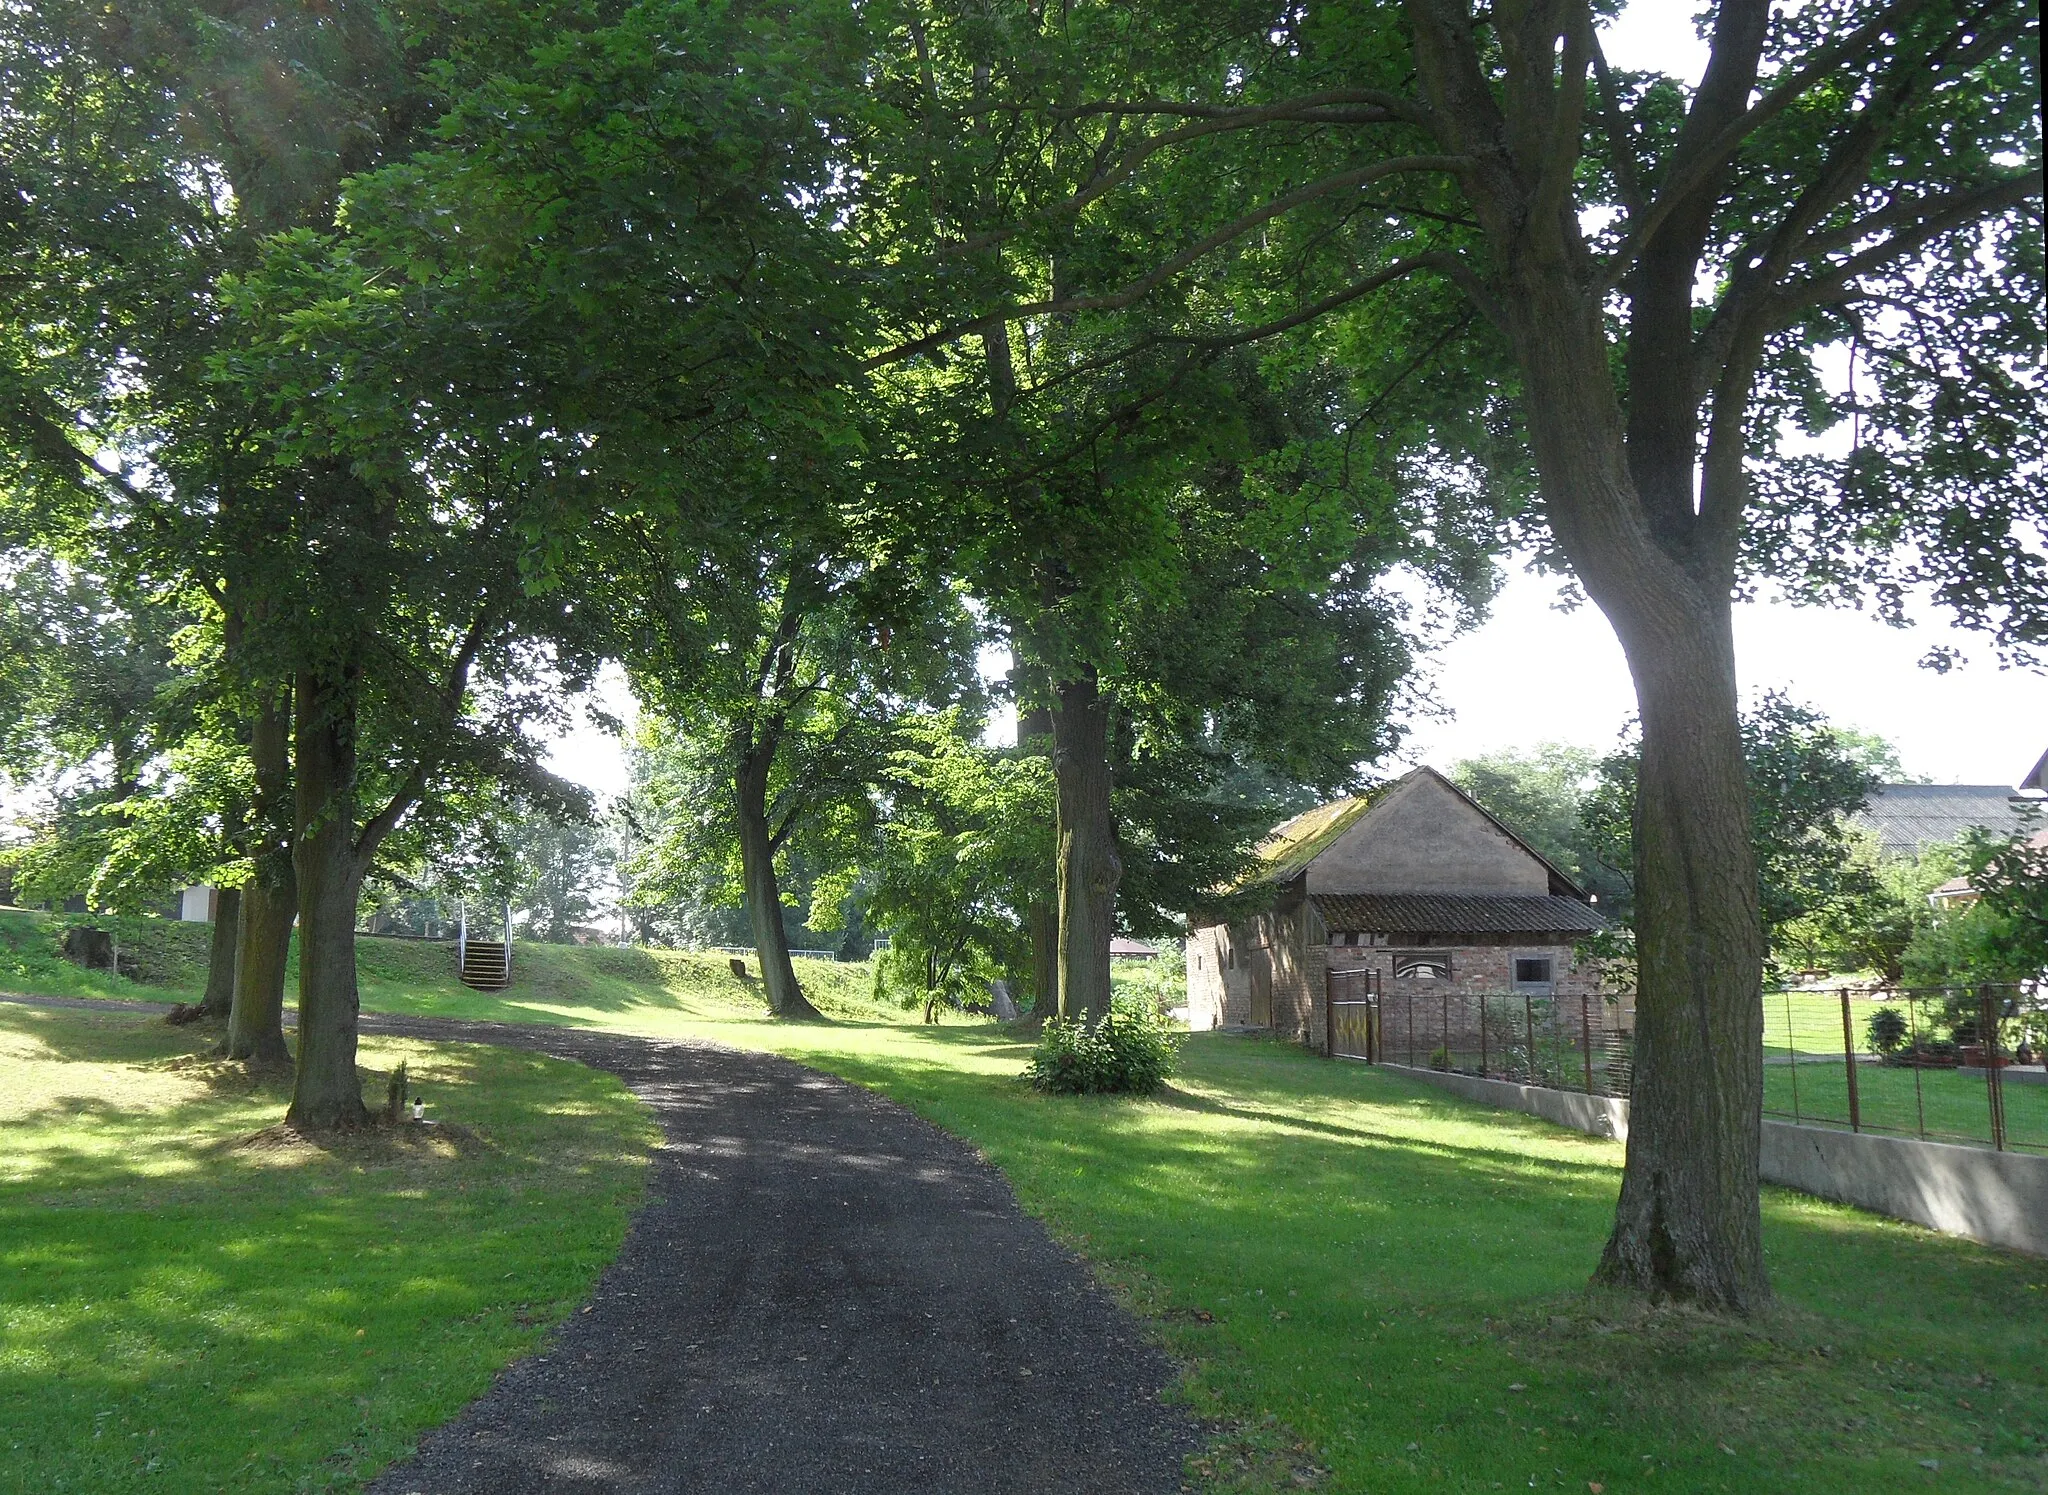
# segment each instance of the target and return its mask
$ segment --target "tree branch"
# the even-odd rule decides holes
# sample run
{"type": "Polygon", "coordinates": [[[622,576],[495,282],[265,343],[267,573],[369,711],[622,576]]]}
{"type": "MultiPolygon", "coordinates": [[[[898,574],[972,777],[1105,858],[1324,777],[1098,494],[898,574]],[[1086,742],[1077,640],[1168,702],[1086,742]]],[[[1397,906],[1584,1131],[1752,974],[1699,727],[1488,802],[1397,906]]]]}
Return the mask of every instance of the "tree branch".
{"type": "Polygon", "coordinates": [[[1825,274],[1789,287],[1781,300],[1788,312],[1827,300],[1854,279],[1898,261],[1941,236],[2031,198],[2038,199],[2043,196],[2043,171],[2039,168],[1947,199],[1945,209],[1840,264],[1825,274]]]}
{"type": "Polygon", "coordinates": [[[1437,269],[1453,280],[1496,325],[1501,325],[1501,312],[1477,275],[1462,257],[1451,251],[1433,251],[1407,258],[1274,320],[1232,332],[1208,334],[1178,333],[1151,333],[1126,347],[1066,369],[1032,386],[1029,393],[1038,395],[1080,377],[1164,345],[1219,350],[1245,345],[1275,336],[1316,320],[1334,310],[1362,298],[1417,270],[1437,269]]]}
{"type": "MultiPolygon", "coordinates": [[[[377,814],[367,821],[354,846],[354,854],[360,866],[367,869],[379,845],[423,795],[428,775],[439,760],[439,755],[423,751],[402,785],[377,814]]],[[[436,724],[441,729],[451,729],[461,710],[472,666],[491,625],[495,610],[487,607],[478,613],[455,655],[440,693],[441,721],[436,724]]]]}
{"type": "MultiPolygon", "coordinates": [[[[1214,230],[1130,284],[1114,292],[1051,298],[1005,309],[998,315],[1004,320],[1124,309],[1208,254],[1289,211],[1311,201],[1394,174],[1412,171],[1459,171],[1467,162],[1458,156],[1419,156],[1395,158],[1327,176],[1299,187],[1214,230]]],[[[916,357],[986,327],[993,318],[986,315],[958,323],[870,357],[859,366],[864,373],[916,357]]]]}
{"type": "Polygon", "coordinates": [[[1771,87],[1756,103],[1729,120],[1687,155],[1682,140],[1670,179],[1663,184],[1645,217],[1632,223],[1621,245],[1609,256],[1598,283],[1600,290],[1612,289],[1626,277],[1642,247],[1670,215],[1684,205],[1728,163],[1752,133],[1785,110],[1817,84],[1837,74],[1844,64],[1936,0],[1895,0],[1891,5],[1833,44],[1818,49],[1803,66],[1771,87]]]}
{"type": "Polygon", "coordinates": [[[1633,219],[1643,213],[1647,205],[1633,155],[1634,130],[1622,112],[1617,84],[1599,43],[1597,29],[1593,34],[1591,60],[1602,104],[1603,123],[1609,146],[1610,162],[1624,208],[1633,219]]]}

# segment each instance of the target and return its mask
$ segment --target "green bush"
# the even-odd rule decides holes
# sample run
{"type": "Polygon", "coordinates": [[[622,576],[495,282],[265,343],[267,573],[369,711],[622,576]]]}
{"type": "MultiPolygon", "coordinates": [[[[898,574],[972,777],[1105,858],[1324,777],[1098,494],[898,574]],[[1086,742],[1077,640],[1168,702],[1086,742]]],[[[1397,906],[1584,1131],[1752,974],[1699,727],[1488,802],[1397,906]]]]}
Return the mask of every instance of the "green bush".
{"type": "Polygon", "coordinates": [[[1055,1018],[1048,1021],[1025,1072],[1031,1085],[1042,1092],[1070,1094],[1152,1094],[1171,1073],[1178,1054],[1180,1035],[1165,1025],[1149,1002],[1121,1001],[1096,1022],[1055,1018]]]}
{"type": "Polygon", "coordinates": [[[1890,1056],[1904,1048],[1908,1038],[1908,1024],[1906,1019],[1895,1007],[1879,1007],[1872,1012],[1867,1022],[1866,1038],[1871,1048],[1882,1055],[1890,1056]]]}

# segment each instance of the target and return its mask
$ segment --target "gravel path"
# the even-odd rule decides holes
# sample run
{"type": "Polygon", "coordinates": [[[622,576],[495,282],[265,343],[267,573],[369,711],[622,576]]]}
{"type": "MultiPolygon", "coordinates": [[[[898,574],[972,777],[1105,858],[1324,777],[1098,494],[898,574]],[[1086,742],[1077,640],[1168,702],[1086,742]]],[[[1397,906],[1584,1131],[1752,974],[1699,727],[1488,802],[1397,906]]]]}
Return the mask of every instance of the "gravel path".
{"type": "Polygon", "coordinates": [[[904,1495],[1180,1491],[1182,1458],[1199,1440],[1192,1418],[1158,1399],[1175,1374],[1170,1363],[1093,1283],[1083,1265],[1022,1213],[1004,1178],[963,1143],[873,1093],[769,1055],[576,1030],[364,1015],[364,1031],[519,1046],[609,1070],[652,1107],[664,1132],[645,1205],[591,1297],[538,1354],[507,1368],[488,1392],[370,1486],[372,1495],[582,1495],[586,1492],[751,1492],[904,1495]]]}

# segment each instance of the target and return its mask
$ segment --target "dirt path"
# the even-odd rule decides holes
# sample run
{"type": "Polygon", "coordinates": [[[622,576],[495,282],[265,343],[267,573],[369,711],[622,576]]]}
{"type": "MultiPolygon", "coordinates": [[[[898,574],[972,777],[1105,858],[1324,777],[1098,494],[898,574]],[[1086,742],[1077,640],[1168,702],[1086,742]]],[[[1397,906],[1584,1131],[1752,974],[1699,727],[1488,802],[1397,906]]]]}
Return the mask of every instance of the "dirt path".
{"type": "Polygon", "coordinates": [[[873,1492],[878,1495],[1180,1491],[1182,1458],[1198,1441],[1192,1418],[1158,1399],[1174,1370],[1071,1256],[1020,1210],[1005,1180],[963,1143],[870,1092],[769,1055],[569,1029],[364,1015],[364,1031],[513,1045],[611,1071],[653,1108],[666,1138],[653,1163],[648,1201],[590,1299],[536,1356],[509,1367],[488,1392],[370,1486],[373,1495],[581,1495],[585,1492],[873,1492]]]}

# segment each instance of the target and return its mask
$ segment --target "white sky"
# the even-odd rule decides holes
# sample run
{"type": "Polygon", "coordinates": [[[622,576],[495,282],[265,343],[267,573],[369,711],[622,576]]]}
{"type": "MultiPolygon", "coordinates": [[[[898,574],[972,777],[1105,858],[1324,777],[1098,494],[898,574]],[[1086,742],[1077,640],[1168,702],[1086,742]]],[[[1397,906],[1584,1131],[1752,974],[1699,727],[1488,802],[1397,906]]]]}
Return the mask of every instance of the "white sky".
{"type": "MultiPolygon", "coordinates": [[[[2001,670],[1981,636],[1954,629],[1932,614],[1906,630],[1889,628],[1866,614],[1759,602],[1735,608],[1738,672],[1745,696],[1776,688],[1824,712],[1836,725],[1879,734],[1897,745],[1905,770],[1943,782],[2013,784],[2048,748],[2048,677],[2032,671],[2001,670]],[[1916,664],[1937,643],[1959,649],[1967,663],[1941,675],[1916,664]]],[[[1399,763],[1441,766],[1482,753],[1553,740],[1604,751],[1635,708],[1633,690],[1619,644],[1604,617],[1590,604],[1570,613],[1558,612],[1555,580],[1515,570],[1485,624],[1441,650],[1432,660],[1435,699],[1452,714],[1445,720],[1417,719],[1399,763]]]]}
{"type": "MultiPolygon", "coordinates": [[[[1841,725],[1879,734],[1897,745],[1906,770],[1942,782],[2012,784],[2048,749],[2048,678],[2036,672],[2001,670],[1984,642],[1929,614],[1907,630],[1893,630],[1862,614],[1755,602],[1736,609],[1738,664],[1745,694],[1779,688],[1841,725]],[[1944,676],[1918,667],[1917,661],[1938,643],[1956,648],[1967,661],[1944,676]]],[[[1431,694],[1446,716],[1417,718],[1399,758],[1377,767],[1390,771],[1424,761],[1443,767],[1460,758],[1556,740],[1602,751],[1612,745],[1635,704],[1619,644],[1597,608],[1558,612],[1556,582],[1509,563],[1509,580],[1485,624],[1441,650],[1430,663],[1431,694]]],[[[1670,71],[1696,84],[1707,54],[1693,27],[1691,0],[1638,0],[1603,31],[1603,48],[1615,68],[1670,71]]],[[[609,795],[624,787],[624,763],[616,742],[588,728],[558,743],[552,761],[556,771],[609,795]]],[[[606,692],[615,705],[626,703],[622,676],[606,692]]],[[[992,651],[983,668],[996,673],[1009,662],[992,651]]],[[[1011,741],[1015,727],[1005,720],[990,735],[1011,741]]]]}

